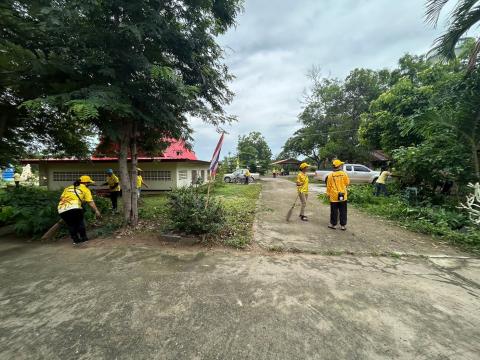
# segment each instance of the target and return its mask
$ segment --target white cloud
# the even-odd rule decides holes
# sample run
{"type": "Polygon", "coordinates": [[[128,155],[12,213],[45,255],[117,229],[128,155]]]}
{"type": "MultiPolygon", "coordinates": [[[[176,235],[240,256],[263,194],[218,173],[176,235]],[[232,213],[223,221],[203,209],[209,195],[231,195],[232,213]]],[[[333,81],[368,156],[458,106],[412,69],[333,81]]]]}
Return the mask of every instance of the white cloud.
{"type": "MultiPolygon", "coordinates": [[[[245,13],[239,17],[237,27],[232,29],[219,40],[226,49],[226,61],[236,78],[230,86],[236,94],[234,101],[227,108],[228,113],[238,116],[238,122],[226,127],[229,132],[225,142],[224,153],[234,152],[238,135],[246,134],[252,131],[260,131],[266,138],[274,154],[278,153],[285,141],[298,127],[297,116],[301,110],[302,94],[309,85],[306,74],[313,65],[319,66],[325,75],[344,77],[355,67],[366,67],[376,69],[394,67],[398,59],[405,53],[419,54],[427,51],[439,32],[428,27],[423,21],[424,1],[412,0],[395,1],[384,0],[246,0],[245,13]]],[[[192,125],[195,131],[195,150],[201,159],[209,159],[219,137],[214,128],[194,119],[192,125]]]]}

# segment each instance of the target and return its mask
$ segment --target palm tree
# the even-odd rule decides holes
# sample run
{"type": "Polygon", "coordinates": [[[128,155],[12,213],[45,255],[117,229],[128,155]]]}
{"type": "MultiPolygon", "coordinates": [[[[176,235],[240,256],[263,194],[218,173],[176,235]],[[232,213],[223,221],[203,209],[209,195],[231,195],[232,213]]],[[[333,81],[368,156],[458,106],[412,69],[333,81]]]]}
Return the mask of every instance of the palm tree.
{"type": "MultiPolygon", "coordinates": [[[[431,52],[446,59],[451,59],[455,57],[455,50],[457,46],[462,39],[463,35],[476,24],[480,23],[480,0],[457,0],[457,3],[451,13],[449,19],[449,24],[446,32],[435,41],[434,46],[431,52]]],[[[430,24],[437,25],[441,12],[450,0],[426,0],[426,8],[425,21],[430,24]]],[[[480,37],[477,38],[475,46],[470,56],[468,67],[470,71],[475,67],[480,53],[480,37]]]]}

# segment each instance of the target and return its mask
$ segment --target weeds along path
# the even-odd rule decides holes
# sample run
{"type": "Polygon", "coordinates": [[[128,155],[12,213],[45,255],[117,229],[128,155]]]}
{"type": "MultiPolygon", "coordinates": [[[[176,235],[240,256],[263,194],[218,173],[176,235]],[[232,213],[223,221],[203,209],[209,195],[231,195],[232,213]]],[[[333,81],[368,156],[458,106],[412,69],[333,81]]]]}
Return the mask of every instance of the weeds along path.
{"type": "Polygon", "coordinates": [[[376,255],[398,253],[415,255],[436,256],[442,255],[453,256],[469,256],[443,242],[425,235],[414,233],[395,225],[388,221],[365,214],[350,206],[348,210],[348,223],[346,232],[328,229],[330,207],[317,198],[321,190],[318,185],[314,185],[310,193],[306,212],[309,218],[309,222],[303,222],[297,217],[300,209],[298,203],[290,222],[286,223],[286,214],[296,199],[296,188],[293,182],[283,179],[266,178],[264,181],[254,228],[254,241],[264,248],[269,250],[303,252],[325,254],[334,254],[347,253],[376,255]]]}

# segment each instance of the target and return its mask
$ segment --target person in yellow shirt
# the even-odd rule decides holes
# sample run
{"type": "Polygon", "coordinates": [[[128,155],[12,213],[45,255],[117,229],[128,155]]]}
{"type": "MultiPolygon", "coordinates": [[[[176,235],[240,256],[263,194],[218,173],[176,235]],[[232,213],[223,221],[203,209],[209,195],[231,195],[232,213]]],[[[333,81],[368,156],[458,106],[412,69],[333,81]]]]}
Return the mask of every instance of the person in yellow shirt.
{"type": "Polygon", "coordinates": [[[21,175],[17,172],[15,172],[14,175],[14,179],[15,187],[18,188],[20,187],[21,175]]]}
{"type": "Polygon", "coordinates": [[[137,180],[136,184],[137,196],[140,200],[142,184],[144,187],[148,188],[150,187],[143,181],[143,175],[142,177],[143,171],[143,170],[139,168],[137,168],[137,180]]]}
{"type": "Polygon", "coordinates": [[[296,181],[297,189],[299,198],[301,202],[301,208],[299,217],[303,221],[308,221],[308,219],[305,215],[305,211],[307,203],[308,198],[308,194],[309,180],[308,176],[306,173],[308,169],[309,165],[305,162],[299,165],[300,171],[297,176],[296,181]]]}
{"type": "Polygon", "coordinates": [[[383,168],[378,179],[377,180],[375,184],[375,196],[380,196],[382,193],[385,197],[388,196],[388,190],[387,192],[386,182],[389,176],[392,176],[392,173],[387,169],[389,168],[383,168]]]}
{"type": "Polygon", "coordinates": [[[100,217],[101,215],[94,202],[89,186],[94,183],[89,176],[84,175],[72,185],[65,188],[61,196],[57,209],[60,216],[68,226],[69,232],[74,244],[77,244],[88,241],[85,226],[83,204],[86,203],[94,210],[96,216],[100,217]]]}
{"type": "Polygon", "coordinates": [[[107,176],[106,178],[106,182],[102,185],[108,185],[110,193],[110,197],[112,205],[112,208],[113,212],[118,213],[118,196],[119,198],[121,188],[120,187],[120,182],[118,177],[114,174],[112,169],[107,169],[106,172],[107,176]]]}
{"type": "Polygon", "coordinates": [[[350,180],[348,176],[342,169],[343,162],[337,159],[333,161],[333,171],[327,176],[326,181],[327,186],[326,193],[330,202],[330,223],[328,227],[332,229],[336,229],[339,217],[340,219],[341,230],[346,230],[347,220],[347,203],[348,193],[347,188],[350,183],[350,180]]]}
{"type": "Polygon", "coordinates": [[[247,167],[245,174],[244,173],[245,177],[245,185],[248,185],[249,184],[249,180],[251,176],[251,174],[248,168],[247,167]]]}

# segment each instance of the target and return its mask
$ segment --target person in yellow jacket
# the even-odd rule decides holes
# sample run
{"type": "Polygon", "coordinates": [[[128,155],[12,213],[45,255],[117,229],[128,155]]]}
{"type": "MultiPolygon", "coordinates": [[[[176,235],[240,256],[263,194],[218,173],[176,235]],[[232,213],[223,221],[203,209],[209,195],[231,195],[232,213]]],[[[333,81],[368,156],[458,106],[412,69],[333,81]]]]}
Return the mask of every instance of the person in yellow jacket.
{"type": "Polygon", "coordinates": [[[341,230],[346,230],[347,220],[347,204],[348,192],[347,188],[350,183],[350,180],[347,174],[341,168],[344,163],[339,160],[334,160],[333,163],[334,170],[327,176],[326,181],[327,186],[326,193],[330,202],[330,223],[328,227],[332,229],[336,229],[339,217],[340,219],[341,230]]]}
{"type": "Polygon", "coordinates": [[[107,169],[106,172],[107,176],[106,177],[106,182],[102,185],[108,185],[110,193],[110,197],[112,205],[112,208],[113,212],[117,213],[118,211],[118,198],[120,194],[120,190],[121,191],[119,178],[114,174],[112,169],[107,169]]]}
{"type": "Polygon", "coordinates": [[[21,175],[17,172],[15,172],[14,175],[14,179],[15,187],[18,188],[20,187],[21,175]]]}
{"type": "Polygon", "coordinates": [[[386,182],[388,178],[388,177],[392,176],[392,173],[387,169],[389,168],[384,167],[382,169],[379,177],[375,183],[375,196],[379,197],[382,193],[385,197],[388,196],[388,191],[386,186],[386,182]]]}
{"type": "Polygon", "coordinates": [[[94,183],[89,176],[85,175],[71,185],[65,188],[61,196],[57,209],[60,216],[68,226],[69,232],[74,244],[77,244],[88,241],[85,226],[83,204],[86,203],[93,209],[97,217],[102,217],[94,202],[89,186],[94,183]]]}
{"type": "Polygon", "coordinates": [[[143,170],[139,168],[137,168],[137,180],[136,184],[137,196],[140,200],[142,184],[144,187],[148,188],[150,187],[143,181],[143,175],[142,177],[143,171],[143,170]]]}
{"type": "Polygon", "coordinates": [[[301,202],[301,208],[299,217],[303,221],[308,221],[308,219],[305,215],[305,209],[307,204],[308,196],[309,179],[306,173],[308,169],[309,165],[305,162],[299,165],[300,171],[297,176],[296,181],[297,189],[299,198],[301,202]]]}
{"type": "Polygon", "coordinates": [[[248,185],[249,184],[249,180],[251,176],[251,174],[248,168],[247,167],[245,174],[245,185],[248,185]]]}

